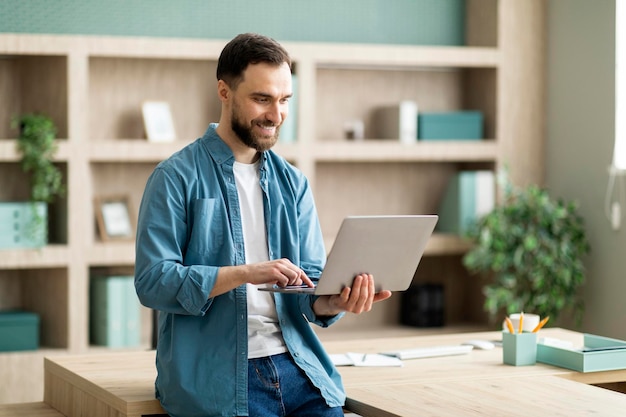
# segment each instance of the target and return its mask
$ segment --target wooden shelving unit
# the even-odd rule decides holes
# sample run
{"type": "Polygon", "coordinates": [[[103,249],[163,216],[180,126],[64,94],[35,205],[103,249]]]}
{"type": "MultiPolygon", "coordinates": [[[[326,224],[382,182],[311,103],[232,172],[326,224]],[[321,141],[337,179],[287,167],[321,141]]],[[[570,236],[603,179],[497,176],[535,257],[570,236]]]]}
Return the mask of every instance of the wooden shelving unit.
{"type": "MultiPolygon", "coordinates": [[[[327,244],[331,243],[342,218],[347,215],[435,213],[449,178],[461,168],[498,169],[507,163],[515,182],[541,182],[543,175],[543,80],[544,6],[542,0],[469,0],[467,4],[467,47],[442,47],[300,43],[284,43],[294,59],[298,83],[297,142],[279,144],[275,149],[302,170],[312,183],[327,244]],[[484,113],[486,138],[478,142],[421,142],[407,146],[395,141],[373,138],[371,111],[376,107],[404,99],[416,100],[423,111],[477,109],[484,113]],[[343,123],[353,119],[362,119],[365,127],[365,141],[350,141],[343,139],[343,123]]],[[[50,115],[58,126],[59,150],[56,159],[63,170],[68,193],[51,211],[54,228],[51,244],[40,250],[0,250],[0,308],[23,308],[38,312],[42,316],[41,352],[0,353],[0,379],[17,375],[12,363],[33,375],[29,390],[9,387],[0,389],[0,402],[38,400],[43,387],[39,359],[42,355],[89,352],[88,301],[90,272],[96,268],[133,269],[134,242],[101,242],[96,232],[93,200],[97,196],[127,194],[136,216],[145,182],[157,163],[203,134],[209,122],[218,121],[220,108],[215,91],[215,66],[225,40],[200,40],[11,34],[0,35],[0,201],[27,200],[26,180],[20,172],[15,147],[16,132],[8,129],[12,115],[36,111],[50,115]],[[179,142],[153,145],[144,139],[140,108],[142,100],[168,100],[172,109],[179,142]]],[[[446,282],[449,320],[454,324],[475,320],[481,302],[477,284],[468,279],[459,261],[469,246],[457,236],[437,235],[432,238],[415,280],[446,282]]],[[[368,325],[397,324],[398,296],[374,310],[366,320],[368,325]]],[[[347,319],[340,326],[359,326],[358,320],[347,319]]],[[[143,339],[147,347],[151,329],[144,329],[143,339]]],[[[149,324],[149,311],[145,310],[145,322],[149,324]]]]}

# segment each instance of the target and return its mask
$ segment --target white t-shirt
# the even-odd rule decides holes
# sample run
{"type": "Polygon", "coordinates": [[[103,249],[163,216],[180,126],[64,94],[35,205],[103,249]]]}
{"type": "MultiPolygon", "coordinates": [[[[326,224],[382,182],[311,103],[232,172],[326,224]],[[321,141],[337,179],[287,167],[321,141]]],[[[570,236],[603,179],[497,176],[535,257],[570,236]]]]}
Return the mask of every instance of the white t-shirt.
{"type": "MultiPolygon", "coordinates": [[[[246,164],[235,162],[233,168],[239,199],[244,240],[246,263],[250,264],[269,260],[262,191],[260,185],[259,162],[252,164],[246,164]]],[[[287,351],[279,324],[272,293],[258,290],[257,285],[247,284],[248,330],[248,358],[254,358],[283,353],[287,351]]]]}

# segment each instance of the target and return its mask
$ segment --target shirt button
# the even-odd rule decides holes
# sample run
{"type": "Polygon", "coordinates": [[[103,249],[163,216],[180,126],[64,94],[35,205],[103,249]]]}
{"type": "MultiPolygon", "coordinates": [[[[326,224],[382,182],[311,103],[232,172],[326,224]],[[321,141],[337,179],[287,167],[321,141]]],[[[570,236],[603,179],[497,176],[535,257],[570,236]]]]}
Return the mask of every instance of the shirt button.
{"type": "Polygon", "coordinates": [[[294,352],[294,357],[298,357],[299,355],[299,353],[298,352],[294,352]]]}

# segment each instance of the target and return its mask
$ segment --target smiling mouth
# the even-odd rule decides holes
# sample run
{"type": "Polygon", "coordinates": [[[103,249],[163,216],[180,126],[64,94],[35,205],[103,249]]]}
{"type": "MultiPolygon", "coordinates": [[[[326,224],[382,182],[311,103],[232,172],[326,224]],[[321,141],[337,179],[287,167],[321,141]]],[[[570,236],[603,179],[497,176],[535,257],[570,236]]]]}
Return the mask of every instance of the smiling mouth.
{"type": "Polygon", "coordinates": [[[276,131],[277,127],[276,125],[272,124],[267,124],[257,123],[257,125],[265,134],[270,135],[274,135],[276,131]]]}

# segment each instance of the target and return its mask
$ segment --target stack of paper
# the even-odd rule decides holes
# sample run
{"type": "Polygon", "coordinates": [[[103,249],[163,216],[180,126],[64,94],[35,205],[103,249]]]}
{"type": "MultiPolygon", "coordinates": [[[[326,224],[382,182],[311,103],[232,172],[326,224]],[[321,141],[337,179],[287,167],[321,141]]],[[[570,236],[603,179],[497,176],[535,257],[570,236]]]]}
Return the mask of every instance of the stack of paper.
{"type": "Polygon", "coordinates": [[[344,354],[331,354],[330,356],[332,361],[335,366],[352,366],[373,367],[404,366],[401,360],[397,358],[379,354],[368,354],[348,352],[344,354]]]}

